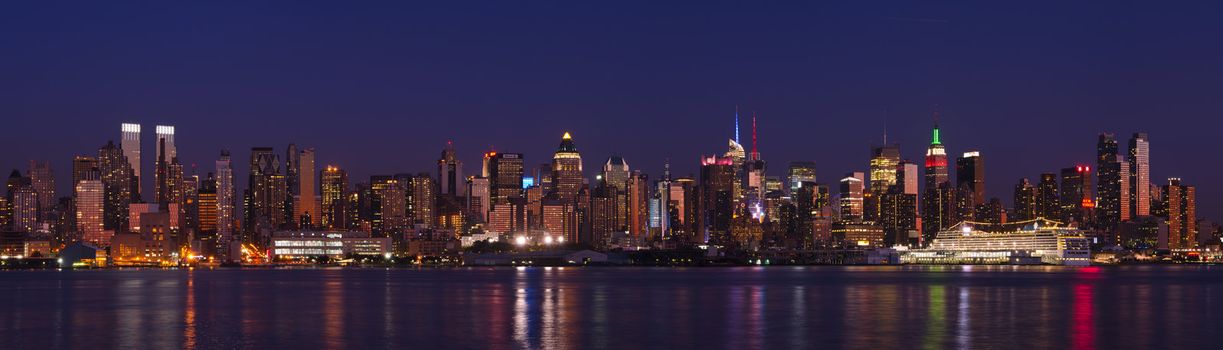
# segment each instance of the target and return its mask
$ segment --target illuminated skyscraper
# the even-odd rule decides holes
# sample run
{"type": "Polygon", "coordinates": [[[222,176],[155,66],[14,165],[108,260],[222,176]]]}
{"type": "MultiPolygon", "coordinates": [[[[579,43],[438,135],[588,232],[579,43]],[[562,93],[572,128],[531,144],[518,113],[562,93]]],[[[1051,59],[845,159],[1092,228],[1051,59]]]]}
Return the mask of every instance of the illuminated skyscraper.
{"type": "Polygon", "coordinates": [[[86,156],[78,155],[74,157],[72,165],[72,178],[71,183],[73,186],[80,181],[88,179],[96,179],[100,177],[100,172],[98,159],[92,156],[86,156]]]}
{"type": "Polygon", "coordinates": [[[428,173],[421,173],[411,177],[408,206],[409,205],[408,211],[413,221],[413,225],[423,225],[427,228],[433,227],[436,222],[436,202],[437,184],[428,173]]]}
{"type": "Polygon", "coordinates": [[[559,146],[553,157],[552,168],[554,187],[552,195],[564,201],[575,201],[583,183],[582,160],[580,155],[569,133],[567,131],[563,136],[559,146]]]}
{"type": "Polygon", "coordinates": [[[1129,176],[1130,184],[1130,202],[1131,218],[1150,215],[1150,208],[1151,200],[1150,191],[1149,142],[1146,133],[1135,133],[1129,143],[1129,159],[1130,171],[1129,176]]]}
{"type": "Polygon", "coordinates": [[[1163,192],[1166,197],[1166,201],[1168,208],[1168,249],[1189,249],[1197,247],[1196,187],[1183,185],[1180,178],[1170,178],[1167,185],[1163,187],[1163,192]]]}
{"type": "Polygon", "coordinates": [[[814,162],[806,161],[796,161],[790,163],[788,171],[789,190],[792,192],[798,189],[802,182],[816,183],[816,167],[814,162]]]}
{"type": "Polygon", "coordinates": [[[38,223],[38,207],[39,201],[37,192],[33,186],[29,177],[22,176],[19,171],[13,170],[7,182],[7,190],[9,206],[11,209],[11,223],[13,231],[24,232],[35,232],[39,226],[38,223]]]}
{"type": "Polygon", "coordinates": [[[122,123],[121,128],[122,135],[121,142],[121,148],[132,170],[133,183],[132,194],[132,200],[138,201],[141,197],[143,187],[141,181],[143,175],[141,171],[141,140],[140,142],[141,127],[139,124],[129,123],[122,123]]]}
{"type": "Polygon", "coordinates": [[[321,227],[322,223],[322,216],[317,193],[315,158],[315,152],[314,148],[307,148],[299,152],[297,161],[298,187],[296,201],[294,208],[294,218],[296,222],[300,223],[307,222],[303,218],[308,218],[309,227],[321,227]]]}
{"type": "Polygon", "coordinates": [[[627,232],[634,242],[643,244],[649,229],[648,222],[649,219],[648,202],[651,197],[650,194],[648,177],[639,171],[635,171],[626,182],[625,195],[627,215],[627,232]]]}
{"type": "Polygon", "coordinates": [[[408,199],[406,193],[407,187],[393,176],[372,176],[370,180],[371,202],[371,226],[373,235],[380,237],[391,237],[408,227],[409,221],[407,209],[408,199]]]}
{"type": "Polygon", "coordinates": [[[887,192],[893,186],[897,184],[897,167],[900,161],[899,145],[887,145],[880,147],[872,147],[869,166],[870,172],[869,192],[864,193],[863,216],[866,220],[874,221],[879,219],[881,201],[880,197],[887,192]]]}
{"type": "Polygon", "coordinates": [[[197,193],[197,216],[199,231],[202,237],[207,237],[214,240],[217,230],[217,213],[218,209],[217,196],[217,180],[213,173],[209,172],[201,181],[197,193]]]}
{"type": "Polygon", "coordinates": [[[272,230],[278,229],[285,224],[290,213],[286,213],[287,192],[285,175],[281,171],[280,161],[271,147],[255,147],[251,149],[249,190],[247,201],[251,204],[246,211],[246,215],[244,228],[249,232],[261,232],[268,235],[272,230]]]}
{"type": "Polygon", "coordinates": [[[607,161],[604,165],[602,172],[602,181],[606,182],[609,186],[623,192],[631,172],[628,164],[622,157],[613,155],[607,161]]]}
{"type": "Polygon", "coordinates": [[[734,167],[734,159],[727,157],[716,156],[702,157],[701,162],[697,226],[700,232],[696,234],[696,244],[707,243],[718,245],[732,245],[733,241],[730,231],[735,209],[734,189],[736,174],[734,167]]]}
{"type": "Polygon", "coordinates": [[[491,201],[494,203],[508,203],[513,199],[522,198],[524,189],[523,185],[524,167],[524,160],[522,154],[516,153],[495,153],[486,155],[489,163],[489,180],[491,191],[491,201]]]}
{"type": "Polygon", "coordinates": [[[235,220],[236,199],[232,163],[229,152],[224,149],[215,163],[216,173],[216,209],[217,237],[218,251],[222,252],[221,256],[228,258],[226,254],[230,243],[236,241],[234,224],[235,220]]]}
{"type": "Polygon", "coordinates": [[[946,152],[940,138],[940,130],[936,122],[933,128],[931,142],[927,149],[925,160],[924,186],[921,198],[922,229],[923,235],[922,244],[928,244],[939,231],[957,223],[954,212],[955,192],[950,183],[948,175],[948,164],[946,152]]]}
{"type": "Polygon", "coordinates": [[[349,185],[347,175],[345,171],[335,166],[328,166],[322,171],[321,180],[322,200],[321,207],[322,227],[332,230],[342,230],[348,228],[346,210],[346,203],[345,196],[349,185]]]}
{"type": "Polygon", "coordinates": [[[1081,227],[1094,218],[1095,197],[1092,191],[1094,187],[1092,183],[1091,167],[1083,165],[1061,169],[1061,184],[1059,201],[1062,211],[1062,221],[1078,223],[1081,227]]]}
{"type": "Polygon", "coordinates": [[[29,170],[27,175],[37,195],[38,207],[38,217],[40,222],[45,221],[49,221],[49,216],[54,208],[56,203],[55,186],[54,175],[50,163],[46,161],[39,161],[31,160],[29,163],[29,170]]]}
{"type": "Polygon", "coordinates": [[[1122,212],[1122,196],[1126,198],[1124,207],[1129,208],[1128,197],[1129,188],[1122,185],[1128,183],[1128,171],[1123,173],[1123,169],[1128,170],[1128,164],[1120,154],[1117,141],[1114,135],[1110,133],[1101,133],[1098,138],[1097,147],[1097,203],[1096,203],[1098,226],[1106,230],[1115,231],[1120,223],[1130,217],[1128,210],[1122,212]]]}
{"type": "Polygon", "coordinates": [[[75,185],[76,225],[84,241],[101,247],[109,246],[110,236],[114,231],[106,231],[103,224],[104,206],[104,187],[102,181],[97,179],[83,179],[75,185]]]}
{"type": "Polygon", "coordinates": [[[865,175],[861,172],[852,172],[840,180],[840,199],[841,217],[842,221],[857,222],[863,220],[864,216],[864,179],[865,175]]]}
{"type": "Polygon", "coordinates": [[[170,126],[156,125],[156,132],[157,140],[165,140],[164,143],[159,142],[158,154],[164,153],[167,160],[171,160],[177,157],[175,138],[175,126],[170,126]]]}
{"type": "Polygon", "coordinates": [[[98,168],[104,187],[104,229],[114,231],[121,231],[127,226],[128,218],[128,209],[132,196],[133,176],[131,167],[122,149],[111,141],[98,150],[98,168]]]}
{"type": "Polygon", "coordinates": [[[979,152],[976,151],[964,152],[963,157],[957,158],[956,167],[956,173],[957,187],[966,188],[971,196],[971,203],[973,206],[985,204],[985,169],[983,159],[979,152]]]}
{"type": "Polygon", "coordinates": [[[473,215],[475,220],[479,222],[486,222],[488,212],[490,209],[491,193],[490,182],[488,178],[484,177],[468,177],[467,182],[467,194],[466,210],[473,215]]]}
{"type": "Polygon", "coordinates": [[[1014,221],[1023,221],[1037,218],[1036,201],[1036,189],[1027,178],[1023,178],[1015,187],[1013,201],[1013,207],[1015,216],[1014,221]]]}
{"type": "Polygon", "coordinates": [[[1035,200],[1035,212],[1037,216],[1051,220],[1055,220],[1061,218],[1061,207],[1060,203],[1057,179],[1057,175],[1052,173],[1042,173],[1040,181],[1036,190],[1037,192],[1035,200]]]}
{"type": "Polygon", "coordinates": [[[446,147],[442,152],[438,164],[439,186],[440,194],[459,197],[466,196],[466,179],[463,174],[462,163],[458,158],[455,151],[453,143],[448,141],[446,147]]]}

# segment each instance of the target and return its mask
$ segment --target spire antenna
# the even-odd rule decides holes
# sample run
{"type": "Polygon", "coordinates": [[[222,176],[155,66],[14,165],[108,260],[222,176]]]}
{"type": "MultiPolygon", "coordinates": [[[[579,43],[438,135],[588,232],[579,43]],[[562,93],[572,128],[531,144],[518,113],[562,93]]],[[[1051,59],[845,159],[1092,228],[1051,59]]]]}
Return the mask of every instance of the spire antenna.
{"type": "Polygon", "coordinates": [[[735,108],[734,132],[734,136],[735,142],[741,144],[739,134],[740,136],[739,129],[739,105],[736,105],[735,108]]]}

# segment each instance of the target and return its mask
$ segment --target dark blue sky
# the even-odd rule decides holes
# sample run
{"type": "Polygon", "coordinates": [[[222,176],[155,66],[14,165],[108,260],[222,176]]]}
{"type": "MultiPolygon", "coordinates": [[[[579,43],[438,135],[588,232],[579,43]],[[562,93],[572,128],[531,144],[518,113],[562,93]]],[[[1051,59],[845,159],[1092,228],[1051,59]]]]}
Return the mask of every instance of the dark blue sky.
{"type": "Polygon", "coordinates": [[[890,140],[900,142],[905,158],[921,159],[935,105],[942,111],[943,140],[954,155],[973,148],[986,156],[989,194],[1009,201],[1016,180],[1080,163],[1093,163],[1096,134],[1104,130],[1118,133],[1123,143],[1134,130],[1151,133],[1153,179],[1179,176],[1197,187],[1202,216],[1223,219],[1219,128],[1223,86],[1223,10],[1213,2],[894,2],[890,1],[662,4],[653,1],[612,3],[492,1],[434,2],[102,2],[60,3],[28,1],[0,4],[0,116],[4,121],[0,167],[25,169],[28,159],[50,159],[66,184],[73,154],[92,153],[109,139],[118,139],[120,121],[146,124],[146,169],[152,169],[152,124],[177,125],[180,157],[208,172],[220,148],[233,149],[243,179],[250,146],[275,146],[279,152],[290,142],[318,148],[320,163],[347,167],[358,180],[376,172],[430,171],[446,139],[453,139],[472,173],[478,170],[479,152],[489,147],[525,153],[529,163],[547,162],[563,131],[571,131],[585,158],[588,177],[612,153],[622,154],[632,166],[657,176],[667,156],[678,174],[694,172],[699,155],[725,151],[735,105],[760,113],[760,150],[777,176],[791,160],[816,160],[821,182],[833,182],[846,172],[866,169],[869,145],[880,142],[885,119],[890,140]]]}

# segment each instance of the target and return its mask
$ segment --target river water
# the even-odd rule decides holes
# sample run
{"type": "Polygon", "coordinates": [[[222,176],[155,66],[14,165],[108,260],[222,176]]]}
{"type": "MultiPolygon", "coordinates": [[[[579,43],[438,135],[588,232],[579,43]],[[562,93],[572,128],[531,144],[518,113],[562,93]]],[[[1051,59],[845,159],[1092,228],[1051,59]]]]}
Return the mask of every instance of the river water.
{"type": "Polygon", "coordinates": [[[1033,349],[1061,348],[1088,349],[1223,348],[1223,266],[1171,266],[1069,267],[960,266],[637,268],[470,268],[408,269],[396,268],[32,271],[0,271],[0,349],[85,348],[212,349],[216,348],[347,349],[628,349],[649,348],[762,349],[818,348],[1033,349]]]}

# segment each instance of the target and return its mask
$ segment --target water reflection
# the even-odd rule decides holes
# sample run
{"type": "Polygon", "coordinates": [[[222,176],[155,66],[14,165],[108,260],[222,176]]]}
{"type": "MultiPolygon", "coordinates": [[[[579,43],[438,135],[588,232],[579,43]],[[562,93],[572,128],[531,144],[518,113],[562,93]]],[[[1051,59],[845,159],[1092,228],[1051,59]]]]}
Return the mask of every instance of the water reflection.
{"type": "Polygon", "coordinates": [[[1223,314],[1217,312],[1218,292],[1223,286],[1223,271],[1172,267],[1122,268],[973,267],[831,268],[791,269],[498,269],[182,270],[0,273],[0,344],[0,348],[189,348],[450,348],[531,349],[568,348],[961,348],[1210,348],[1223,314]]]}

